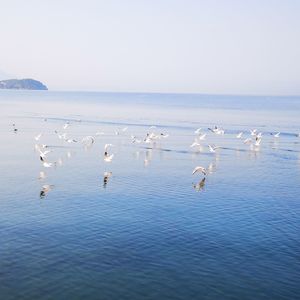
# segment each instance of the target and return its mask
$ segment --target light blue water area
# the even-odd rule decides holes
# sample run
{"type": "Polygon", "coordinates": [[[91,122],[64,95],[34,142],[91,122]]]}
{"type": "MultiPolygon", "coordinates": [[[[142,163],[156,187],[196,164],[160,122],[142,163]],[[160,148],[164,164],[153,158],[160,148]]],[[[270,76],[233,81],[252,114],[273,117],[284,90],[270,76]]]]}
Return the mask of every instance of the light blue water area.
{"type": "Polygon", "coordinates": [[[257,97],[193,95],[24,91],[0,91],[0,134],[2,142],[0,149],[0,298],[7,299],[298,299],[300,290],[300,239],[300,136],[300,97],[257,97]],[[251,146],[243,142],[254,128],[263,133],[261,146],[251,146]],[[44,168],[34,144],[46,144],[49,152],[45,158],[54,167],[44,168]],[[162,132],[170,137],[157,139],[151,143],[132,143],[131,134],[142,140],[151,132],[159,136],[162,132]],[[199,147],[190,147],[197,135],[193,132],[200,127],[207,135],[199,147]],[[107,149],[114,156],[111,163],[104,161],[104,146],[107,142],[114,145],[107,149]],[[225,135],[216,135],[207,129],[217,125],[224,128],[225,135]],[[80,142],[85,136],[93,136],[95,141],[90,147],[80,142]],[[197,165],[204,166],[209,174],[191,173],[197,165]],[[78,141],[71,144],[59,138],[55,130],[60,134],[66,133],[66,137],[78,141]],[[104,183],[104,172],[112,172],[112,176],[104,183]],[[208,144],[217,146],[215,154],[209,151],[208,144]],[[39,171],[44,171],[47,178],[39,179],[39,171]],[[42,192],[44,185],[51,185],[51,190],[42,192]],[[244,132],[242,140],[235,137],[240,131],[244,132]],[[33,138],[40,133],[44,134],[38,142],[33,138]],[[279,139],[270,135],[281,131],[279,139]],[[66,129],[61,128],[67,121],[71,125],[66,129]],[[13,132],[13,122],[18,131],[13,132]]]}

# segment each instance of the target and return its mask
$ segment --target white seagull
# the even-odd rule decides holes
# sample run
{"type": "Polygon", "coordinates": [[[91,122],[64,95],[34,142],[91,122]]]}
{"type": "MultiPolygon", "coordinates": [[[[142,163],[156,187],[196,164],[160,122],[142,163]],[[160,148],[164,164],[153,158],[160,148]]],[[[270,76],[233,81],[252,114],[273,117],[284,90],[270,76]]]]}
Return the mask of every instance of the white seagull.
{"type": "Polygon", "coordinates": [[[201,146],[200,143],[199,143],[196,141],[194,141],[190,146],[191,148],[197,146],[201,146]]]}
{"type": "Polygon", "coordinates": [[[160,136],[160,138],[168,138],[169,136],[169,134],[167,134],[161,133],[160,136]]]}
{"type": "Polygon", "coordinates": [[[69,143],[77,143],[77,140],[73,139],[66,139],[65,141],[69,143]]]}
{"type": "Polygon", "coordinates": [[[255,146],[260,146],[261,141],[262,139],[261,138],[257,138],[255,142],[255,146]]]}
{"type": "Polygon", "coordinates": [[[207,134],[205,133],[199,136],[199,140],[205,140],[207,134]]]}
{"type": "Polygon", "coordinates": [[[44,160],[43,165],[45,168],[49,168],[53,166],[53,163],[49,163],[45,161],[44,160]]]}
{"type": "Polygon", "coordinates": [[[195,130],[194,133],[196,134],[200,134],[201,132],[201,128],[199,128],[195,130]]]}
{"type": "Polygon", "coordinates": [[[111,162],[114,156],[114,154],[109,155],[107,154],[105,155],[104,156],[104,161],[107,162],[111,162]]]}
{"type": "Polygon", "coordinates": [[[37,141],[39,141],[42,135],[42,133],[39,134],[33,138],[37,141]]]}
{"type": "Polygon", "coordinates": [[[132,135],[131,134],[132,143],[141,143],[142,141],[142,140],[137,138],[136,136],[132,135]]]}
{"type": "Polygon", "coordinates": [[[195,167],[192,173],[193,176],[196,172],[200,172],[204,174],[205,176],[206,174],[206,169],[205,168],[201,166],[196,166],[198,167],[195,167]]]}
{"type": "Polygon", "coordinates": [[[48,153],[53,152],[50,150],[42,151],[39,149],[38,149],[40,157],[44,159],[48,153]]]}
{"type": "Polygon", "coordinates": [[[211,153],[215,153],[216,151],[215,150],[219,148],[219,147],[212,145],[208,145],[209,150],[211,153]]]}
{"type": "Polygon", "coordinates": [[[243,133],[244,132],[241,132],[237,134],[236,138],[240,139],[242,137],[243,133]]]}
{"type": "Polygon", "coordinates": [[[63,126],[63,129],[66,130],[70,125],[68,121],[67,124],[66,122],[63,126]]]}

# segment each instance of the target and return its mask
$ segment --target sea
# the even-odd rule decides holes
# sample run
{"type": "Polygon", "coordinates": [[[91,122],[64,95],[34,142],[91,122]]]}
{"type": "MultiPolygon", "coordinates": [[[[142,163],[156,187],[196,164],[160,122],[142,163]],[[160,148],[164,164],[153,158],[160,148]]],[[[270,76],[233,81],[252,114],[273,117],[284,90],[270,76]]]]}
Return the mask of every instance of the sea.
{"type": "Polygon", "coordinates": [[[300,299],[300,136],[300,97],[287,97],[185,94],[31,91],[0,90],[0,299],[129,299],[232,299],[300,299]],[[262,134],[261,143],[255,147],[256,137],[250,133],[262,134]],[[205,167],[205,174],[201,172],[192,173],[196,166],[205,167]],[[104,161],[105,147],[109,156],[113,154],[111,161],[104,161]],[[213,133],[215,128],[224,130],[224,134],[213,133]],[[239,132],[243,133],[240,139],[236,137],[239,132]],[[50,164],[48,168],[43,165],[45,161],[50,164]],[[46,151],[44,158],[39,156],[46,151]]]}

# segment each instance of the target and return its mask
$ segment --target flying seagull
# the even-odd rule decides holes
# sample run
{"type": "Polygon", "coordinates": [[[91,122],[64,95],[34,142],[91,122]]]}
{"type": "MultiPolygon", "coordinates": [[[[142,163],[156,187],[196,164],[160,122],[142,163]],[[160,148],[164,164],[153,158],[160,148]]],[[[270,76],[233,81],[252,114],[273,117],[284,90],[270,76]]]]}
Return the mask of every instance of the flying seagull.
{"type": "Polygon", "coordinates": [[[275,138],[279,138],[280,134],[280,132],[276,132],[278,133],[272,134],[275,138]]]}
{"type": "Polygon", "coordinates": [[[199,128],[195,130],[194,133],[196,134],[200,134],[201,132],[201,128],[199,128]]]}
{"type": "Polygon", "coordinates": [[[242,137],[243,133],[244,132],[241,132],[237,134],[236,138],[240,139],[242,137]]]}
{"type": "Polygon", "coordinates": [[[33,138],[37,141],[39,141],[42,135],[42,133],[39,134],[33,138]]]}
{"type": "Polygon", "coordinates": [[[192,173],[193,176],[196,172],[200,172],[204,174],[205,176],[206,174],[206,169],[205,168],[201,166],[197,166],[197,168],[196,166],[192,173]]]}
{"type": "Polygon", "coordinates": [[[211,153],[215,153],[216,151],[215,152],[216,149],[221,148],[213,145],[208,145],[209,150],[211,153]]]}

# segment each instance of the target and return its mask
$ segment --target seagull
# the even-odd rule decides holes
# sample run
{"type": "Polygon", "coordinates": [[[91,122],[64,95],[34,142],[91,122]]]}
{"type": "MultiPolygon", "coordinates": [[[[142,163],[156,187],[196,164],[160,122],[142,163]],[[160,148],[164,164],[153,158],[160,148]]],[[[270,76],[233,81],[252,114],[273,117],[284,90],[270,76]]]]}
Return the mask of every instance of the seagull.
{"type": "Polygon", "coordinates": [[[253,129],[253,130],[250,129],[251,136],[255,136],[256,135],[257,129],[253,129]]]}
{"type": "Polygon", "coordinates": [[[159,136],[152,132],[149,136],[150,139],[157,139],[159,136]]]}
{"type": "Polygon", "coordinates": [[[223,129],[219,128],[216,126],[212,129],[213,128],[208,128],[209,130],[216,134],[221,135],[222,133],[222,136],[225,132],[223,129]]]}
{"type": "Polygon", "coordinates": [[[196,134],[200,134],[201,132],[201,128],[199,128],[195,130],[194,133],[196,134]]]}
{"type": "Polygon", "coordinates": [[[196,172],[202,172],[205,176],[206,174],[206,169],[205,168],[201,166],[197,166],[197,168],[196,166],[192,173],[193,176],[196,172]]]}
{"type": "Polygon", "coordinates": [[[153,125],[148,128],[150,129],[156,129],[157,127],[153,125]]]}
{"type": "Polygon", "coordinates": [[[67,124],[66,122],[63,126],[63,129],[66,130],[70,125],[68,121],[67,124]]]}
{"type": "Polygon", "coordinates": [[[121,130],[124,132],[126,132],[128,128],[129,127],[125,127],[121,130]]]}
{"type": "Polygon", "coordinates": [[[241,132],[235,137],[239,139],[242,137],[243,133],[244,132],[241,132]]]}
{"type": "Polygon", "coordinates": [[[256,138],[255,145],[256,146],[260,146],[261,140],[263,139],[259,138],[256,138]]]}
{"type": "Polygon", "coordinates": [[[114,154],[110,154],[112,155],[105,154],[104,157],[104,161],[107,162],[111,162],[114,156],[114,154]]]}
{"type": "Polygon", "coordinates": [[[168,138],[169,136],[169,134],[167,134],[161,133],[160,136],[162,138],[168,138]]]}
{"type": "Polygon", "coordinates": [[[159,136],[153,133],[149,134],[150,133],[147,133],[145,139],[144,137],[144,142],[146,143],[150,143],[155,142],[155,140],[159,138],[159,136]]]}
{"type": "Polygon", "coordinates": [[[261,138],[262,136],[262,132],[259,132],[256,136],[257,138],[261,138]]]}
{"type": "Polygon", "coordinates": [[[39,134],[33,138],[37,141],[39,141],[42,135],[42,133],[39,134]]]}
{"type": "Polygon", "coordinates": [[[132,135],[131,134],[132,143],[141,143],[142,141],[142,140],[137,138],[136,136],[132,135]]]}
{"type": "Polygon", "coordinates": [[[272,134],[275,138],[279,138],[280,134],[280,132],[276,132],[278,133],[272,134]]]}
{"type": "Polygon", "coordinates": [[[205,133],[199,136],[200,141],[201,140],[204,140],[205,139],[207,134],[205,133]]]}
{"type": "Polygon", "coordinates": [[[65,139],[66,142],[71,143],[77,143],[77,140],[73,139],[65,139]]]}
{"type": "Polygon", "coordinates": [[[201,146],[200,143],[199,143],[195,140],[190,146],[191,148],[197,146],[201,146]]]}
{"type": "Polygon", "coordinates": [[[43,160],[46,156],[48,153],[53,152],[50,150],[42,151],[39,149],[38,149],[40,156],[40,158],[43,158],[40,160],[43,160]]]}
{"type": "Polygon", "coordinates": [[[105,144],[104,149],[104,161],[109,162],[111,162],[113,157],[114,157],[114,154],[109,155],[108,152],[108,148],[114,145],[110,144],[105,144]]]}
{"type": "Polygon", "coordinates": [[[211,153],[215,153],[217,151],[214,151],[220,147],[217,147],[213,145],[208,145],[209,150],[211,153]]]}
{"type": "Polygon", "coordinates": [[[45,161],[44,160],[43,165],[45,168],[49,168],[53,166],[53,163],[49,163],[45,161]]]}

